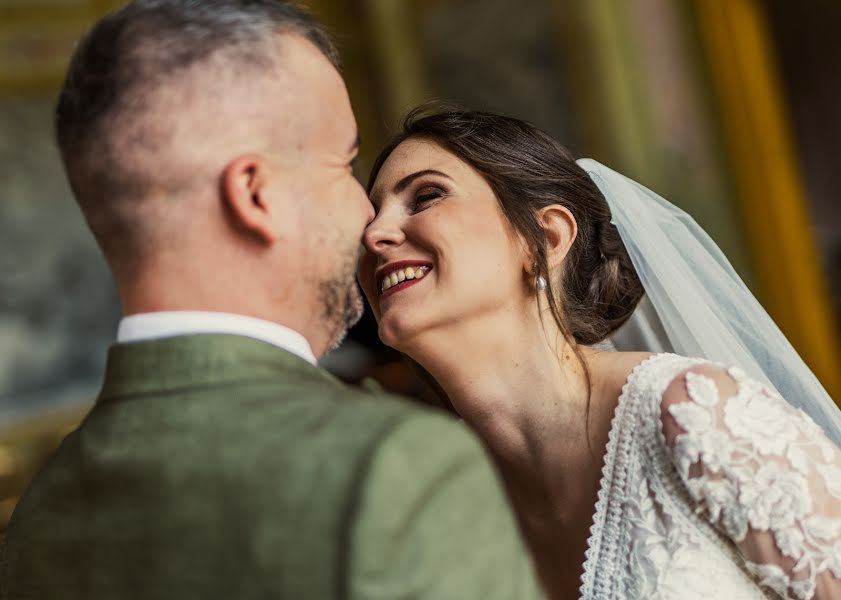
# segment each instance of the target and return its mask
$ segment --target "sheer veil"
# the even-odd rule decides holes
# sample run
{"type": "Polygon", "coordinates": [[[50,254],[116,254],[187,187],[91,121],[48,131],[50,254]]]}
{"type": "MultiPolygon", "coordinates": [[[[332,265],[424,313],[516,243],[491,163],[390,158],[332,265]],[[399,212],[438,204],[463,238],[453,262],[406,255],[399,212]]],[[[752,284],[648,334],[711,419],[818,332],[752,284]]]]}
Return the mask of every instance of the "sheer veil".
{"type": "Polygon", "coordinates": [[[700,357],[741,368],[755,378],[769,384],[791,405],[806,412],[827,434],[834,443],[841,448],[841,412],[816,378],[740,278],[716,244],[690,216],[647,188],[591,159],[582,159],[577,162],[590,176],[606,198],[612,212],[612,221],[617,228],[646,292],[646,298],[625,326],[613,338],[613,344],[620,349],[667,351],[691,357],[700,357]]]}

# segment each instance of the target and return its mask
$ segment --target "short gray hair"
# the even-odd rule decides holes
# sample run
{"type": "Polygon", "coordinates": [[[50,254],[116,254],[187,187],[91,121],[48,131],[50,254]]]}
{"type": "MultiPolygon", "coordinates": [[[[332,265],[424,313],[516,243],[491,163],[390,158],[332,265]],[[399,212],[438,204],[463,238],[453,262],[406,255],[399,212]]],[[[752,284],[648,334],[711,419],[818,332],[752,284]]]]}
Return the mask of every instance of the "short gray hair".
{"type": "Polygon", "coordinates": [[[302,8],[283,0],[135,0],[99,20],[80,42],[74,54],[56,106],[55,123],[57,140],[72,187],[84,211],[86,202],[96,202],[115,194],[129,194],[142,183],[121,170],[120,157],[113,156],[114,136],[120,136],[120,124],[130,122],[146,94],[194,66],[220,54],[233,63],[232,70],[271,68],[277,54],[272,44],[280,33],[298,34],[313,43],[334,66],[338,67],[338,54],[326,31],[302,8]],[[85,198],[95,189],[95,198],[85,198]]]}

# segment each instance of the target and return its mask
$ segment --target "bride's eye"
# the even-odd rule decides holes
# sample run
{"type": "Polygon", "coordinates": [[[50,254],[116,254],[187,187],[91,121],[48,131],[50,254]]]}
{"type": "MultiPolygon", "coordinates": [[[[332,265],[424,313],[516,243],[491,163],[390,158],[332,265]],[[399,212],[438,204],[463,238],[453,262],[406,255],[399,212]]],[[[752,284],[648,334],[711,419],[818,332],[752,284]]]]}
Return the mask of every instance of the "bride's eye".
{"type": "Polygon", "coordinates": [[[417,190],[413,199],[412,207],[415,212],[418,212],[426,208],[445,195],[444,191],[435,187],[425,187],[417,190]]]}

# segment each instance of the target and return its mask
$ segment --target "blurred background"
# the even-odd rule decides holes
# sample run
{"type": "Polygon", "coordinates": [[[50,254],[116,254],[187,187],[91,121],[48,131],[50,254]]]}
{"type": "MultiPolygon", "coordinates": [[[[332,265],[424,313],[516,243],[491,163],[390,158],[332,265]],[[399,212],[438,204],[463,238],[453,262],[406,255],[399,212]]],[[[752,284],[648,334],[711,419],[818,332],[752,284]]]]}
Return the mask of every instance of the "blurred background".
{"type": "MultiPolygon", "coordinates": [[[[344,71],[364,142],[358,176],[364,181],[374,156],[407,110],[426,99],[444,98],[530,120],[565,143],[578,156],[592,156],[650,187],[689,212],[710,233],[834,398],[841,399],[841,108],[841,3],[833,0],[491,0],[311,0],[305,3],[333,32],[343,57],[344,71]]],[[[76,39],[98,16],[123,3],[106,0],[0,0],[0,536],[20,492],[66,433],[85,415],[99,387],[106,353],[120,316],[117,298],[104,263],[70,195],[52,139],[51,108],[76,39]]],[[[349,382],[371,375],[388,388],[434,401],[397,356],[378,344],[375,325],[367,315],[341,348],[326,358],[324,365],[349,382]]]]}

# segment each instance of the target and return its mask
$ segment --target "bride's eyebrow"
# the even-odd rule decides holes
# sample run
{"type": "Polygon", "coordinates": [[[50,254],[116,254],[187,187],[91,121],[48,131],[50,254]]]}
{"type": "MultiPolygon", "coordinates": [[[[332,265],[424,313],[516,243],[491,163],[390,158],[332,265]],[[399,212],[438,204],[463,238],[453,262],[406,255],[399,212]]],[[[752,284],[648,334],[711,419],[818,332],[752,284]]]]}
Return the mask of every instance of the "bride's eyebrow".
{"type": "MultiPolygon", "coordinates": [[[[395,184],[393,188],[393,194],[398,194],[405,190],[412,182],[421,177],[428,175],[433,175],[442,177],[447,179],[453,181],[451,177],[440,171],[432,169],[425,169],[411,174],[404,177],[395,184]]],[[[381,202],[381,197],[383,192],[376,188],[371,190],[369,195],[369,199],[375,210],[379,210],[379,206],[381,202]]]]}
{"type": "Polygon", "coordinates": [[[396,183],[393,189],[394,194],[398,194],[405,190],[412,182],[421,177],[428,175],[436,175],[451,180],[453,179],[443,172],[432,169],[425,169],[411,174],[404,177],[396,183]]]}

